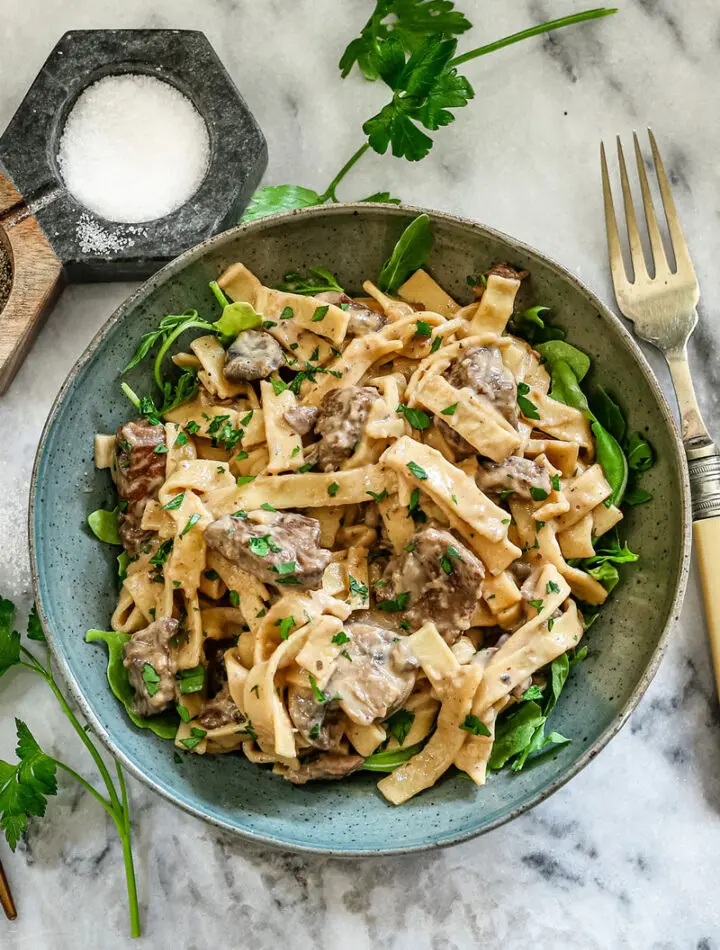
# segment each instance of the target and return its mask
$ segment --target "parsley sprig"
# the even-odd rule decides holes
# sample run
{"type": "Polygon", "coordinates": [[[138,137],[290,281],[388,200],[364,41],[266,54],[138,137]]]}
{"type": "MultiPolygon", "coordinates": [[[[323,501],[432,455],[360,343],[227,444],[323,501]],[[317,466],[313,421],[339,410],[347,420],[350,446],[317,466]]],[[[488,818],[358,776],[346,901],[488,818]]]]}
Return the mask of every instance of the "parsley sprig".
{"type": "MultiPolygon", "coordinates": [[[[49,654],[40,659],[22,643],[20,634],[14,630],[15,606],[8,600],[0,599],[0,677],[13,667],[22,668],[42,678],[51,690],[73,728],[91,756],[107,790],[107,796],[102,794],[72,768],[43,751],[24,722],[16,718],[17,743],[16,752],[18,761],[15,765],[0,760],[0,829],[4,832],[11,851],[15,849],[31,818],[44,816],[48,797],[57,793],[57,769],[63,770],[82,786],[107,812],[113,820],[121,841],[126,872],[131,932],[132,937],[139,937],[141,933],[133,859],[128,797],[124,774],[116,762],[117,786],[92,739],[75,715],[54,679],[49,654]]],[[[42,644],[46,640],[36,612],[33,607],[27,625],[27,638],[42,644]]]]}
{"type": "MultiPolygon", "coordinates": [[[[270,214],[337,201],[337,187],[369,149],[383,155],[390,149],[392,155],[416,162],[426,157],[433,145],[432,133],[454,122],[454,110],[464,107],[474,96],[472,85],[458,70],[461,65],[505,47],[542,34],[616,13],[614,8],[596,8],[545,22],[456,55],[457,37],[467,33],[473,26],[461,11],[456,10],[453,0],[376,0],[374,10],[358,36],[350,42],[342,54],[339,64],[342,78],[346,78],[357,64],[366,80],[383,82],[392,93],[391,100],[361,126],[366,138],[322,192],[293,184],[268,186],[256,191],[243,220],[250,221],[270,214]]],[[[399,202],[387,192],[378,192],[362,200],[391,203],[399,202]]]]}

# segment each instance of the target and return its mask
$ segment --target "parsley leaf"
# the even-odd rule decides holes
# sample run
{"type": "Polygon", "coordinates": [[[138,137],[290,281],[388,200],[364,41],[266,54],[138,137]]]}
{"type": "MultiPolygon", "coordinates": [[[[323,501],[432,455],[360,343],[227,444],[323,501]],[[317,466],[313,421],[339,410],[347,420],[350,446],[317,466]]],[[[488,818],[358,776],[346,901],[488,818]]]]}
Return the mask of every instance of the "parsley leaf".
{"type": "Polygon", "coordinates": [[[205,680],[205,667],[201,665],[192,668],[179,671],[176,675],[176,679],[178,682],[181,694],[189,694],[202,691],[205,680]]]}
{"type": "Polygon", "coordinates": [[[341,645],[350,642],[351,638],[343,629],[337,633],[331,638],[331,642],[335,644],[341,645]]]}
{"type": "Polygon", "coordinates": [[[385,722],[389,733],[397,742],[402,747],[412,727],[415,717],[415,713],[403,708],[398,710],[389,717],[385,722]]]}
{"type": "Polygon", "coordinates": [[[462,730],[466,731],[475,736],[491,737],[491,733],[486,724],[481,721],[476,715],[471,713],[467,715],[460,727],[462,730]]]}
{"type": "Polygon", "coordinates": [[[377,608],[382,611],[387,612],[401,612],[406,610],[410,595],[408,591],[398,594],[396,598],[392,600],[388,599],[377,602],[377,608]]]}
{"type": "Polygon", "coordinates": [[[15,610],[14,605],[8,600],[2,599],[0,603],[0,677],[12,667],[20,663],[20,634],[12,629],[14,620],[15,610]]]}
{"type": "Polygon", "coordinates": [[[15,719],[18,742],[16,751],[19,761],[15,766],[0,760],[0,828],[5,834],[9,847],[14,851],[21,836],[27,829],[28,817],[42,817],[45,813],[47,796],[57,794],[56,762],[42,751],[23,721],[15,719]]]}
{"type": "Polygon", "coordinates": [[[441,414],[448,416],[454,415],[458,406],[457,402],[450,405],[445,408],[446,409],[441,410],[441,414]]]}
{"type": "Polygon", "coordinates": [[[242,217],[242,222],[249,222],[265,216],[295,209],[313,206],[322,203],[322,198],[316,191],[296,185],[279,185],[277,186],[267,186],[259,189],[253,194],[250,204],[242,217]]]}
{"type": "Polygon", "coordinates": [[[276,621],[275,625],[279,627],[279,634],[282,640],[288,640],[291,630],[297,625],[293,616],[288,616],[279,621],[276,621]]]}
{"type": "Polygon", "coordinates": [[[158,691],[160,687],[160,676],[151,664],[146,662],[143,667],[142,674],[143,683],[149,696],[154,696],[158,691]]]}
{"type": "Polygon", "coordinates": [[[198,523],[201,517],[199,513],[195,512],[196,513],[191,514],[187,522],[180,535],[181,538],[187,534],[193,527],[194,525],[198,523]]]}
{"type": "Polygon", "coordinates": [[[174,510],[179,509],[182,505],[185,496],[185,492],[182,492],[174,497],[170,502],[163,506],[163,510],[174,510]]]}
{"type": "Polygon", "coordinates": [[[410,462],[405,465],[413,475],[420,480],[427,480],[428,477],[426,471],[419,465],[413,461],[410,462]]]}
{"type": "Polygon", "coordinates": [[[351,575],[349,575],[349,587],[351,594],[361,597],[364,601],[368,596],[368,588],[366,585],[362,584],[355,578],[351,575]]]}
{"type": "Polygon", "coordinates": [[[379,494],[369,490],[365,493],[370,495],[372,499],[376,502],[381,502],[385,500],[388,496],[387,489],[383,489],[379,494]]]}
{"type": "Polygon", "coordinates": [[[326,694],[320,689],[315,678],[312,674],[308,674],[308,676],[315,700],[320,704],[327,702],[326,694]]]}
{"type": "Polygon", "coordinates": [[[428,429],[430,425],[430,418],[423,410],[409,407],[403,404],[399,404],[395,412],[405,417],[410,424],[412,428],[422,431],[428,429]]]}
{"type": "Polygon", "coordinates": [[[534,420],[540,419],[540,415],[534,403],[528,399],[526,394],[530,392],[530,388],[525,382],[518,382],[517,387],[517,403],[521,412],[526,418],[534,420]]]}

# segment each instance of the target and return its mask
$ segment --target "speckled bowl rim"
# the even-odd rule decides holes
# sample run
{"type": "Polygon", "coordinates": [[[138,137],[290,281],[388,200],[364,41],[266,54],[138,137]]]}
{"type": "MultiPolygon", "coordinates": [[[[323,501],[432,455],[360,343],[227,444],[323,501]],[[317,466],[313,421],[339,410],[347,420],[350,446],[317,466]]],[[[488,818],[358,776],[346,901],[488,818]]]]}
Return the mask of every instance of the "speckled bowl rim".
{"type": "Polygon", "coordinates": [[[563,786],[591,762],[624,725],[654,677],[666,648],[670,632],[678,618],[688,580],[691,545],[691,512],[690,489],[684,449],[670,407],[648,362],[633,337],[618,318],[587,286],[564,267],[538,250],[506,234],[466,218],[410,205],[392,205],[372,203],[339,203],[283,213],[233,228],[206,240],[178,256],[145,282],[120,305],[93,338],[68,375],[52,405],[38,445],[31,482],[28,520],[32,579],[38,613],[56,664],[75,701],[101,741],[132,775],[183,810],[221,829],[256,843],[285,850],[337,857],[391,856],[446,847],[480,836],[510,821],[539,804],[563,786]],[[71,668],[56,646],[41,600],[34,526],[40,463],[51,428],[68,392],[79,372],[95,354],[110,329],[140,302],[190,264],[202,258],[207,251],[232,240],[239,235],[281,227],[284,222],[341,215],[354,210],[377,212],[388,216],[426,213],[433,219],[481,232],[490,238],[539,258],[592,304],[606,319],[612,330],[632,352],[667,426],[673,435],[674,459],[680,474],[682,555],[667,621],[646,669],[625,705],[606,729],[560,777],[525,802],[481,828],[462,832],[436,841],[409,846],[379,848],[353,851],[288,843],[276,837],[241,829],[228,822],[206,814],[201,808],[175,798],[172,792],[148,776],[120,750],[95,715],[78,686],[71,668]]]}

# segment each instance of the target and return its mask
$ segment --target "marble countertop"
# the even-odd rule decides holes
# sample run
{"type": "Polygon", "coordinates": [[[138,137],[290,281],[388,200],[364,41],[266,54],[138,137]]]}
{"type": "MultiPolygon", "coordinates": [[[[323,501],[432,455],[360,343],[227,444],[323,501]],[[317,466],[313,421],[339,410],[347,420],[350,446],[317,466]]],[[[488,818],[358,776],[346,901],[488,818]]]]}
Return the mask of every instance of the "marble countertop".
{"type": "MultiPolygon", "coordinates": [[[[146,945],[161,950],[238,947],[399,948],[446,950],[481,946],[539,950],[720,949],[720,904],[717,899],[720,846],[720,730],[697,581],[693,573],[682,617],[658,674],[628,725],[584,772],[535,810],[480,839],[432,854],[348,862],[264,850],[232,838],[181,812],[132,781],[136,854],[146,945]]],[[[714,0],[687,0],[680,8],[668,0],[621,0],[618,17],[517,46],[467,65],[478,98],[441,134],[430,158],[416,166],[370,154],[343,185],[341,197],[356,198],[385,187],[412,203],[465,214],[536,245],[571,268],[607,301],[612,299],[605,256],[598,160],[598,140],[652,124],[661,142],[705,297],[691,356],[701,402],[719,437],[720,329],[714,292],[720,129],[717,123],[720,10],[714,0]]],[[[356,77],[340,83],[335,65],[340,51],[368,15],[366,0],[153,0],[48,2],[6,0],[0,25],[0,128],[7,123],[52,46],[67,28],[174,27],[205,30],[266,132],[271,157],[266,183],[296,182],[321,189],[358,144],[360,124],[379,104],[380,90],[356,77]]],[[[76,787],[64,784],[43,821],[36,821],[13,857],[1,841],[0,856],[12,881],[21,916],[12,925],[0,919],[0,945],[7,950],[118,950],[129,947],[122,862],[116,834],[97,805],[76,787]]],[[[95,331],[132,288],[131,284],[73,287],[66,291],[7,396],[0,400],[0,592],[26,611],[31,600],[25,521],[30,470],[43,421],[66,374],[95,331]]],[[[0,757],[12,757],[14,714],[27,720],[43,745],[89,775],[85,756],[42,683],[12,674],[0,695],[0,757]]],[[[568,0],[516,0],[511,5],[462,0],[460,6],[476,24],[476,44],[584,6],[568,0]]],[[[668,377],[651,354],[666,389],[668,377]]]]}

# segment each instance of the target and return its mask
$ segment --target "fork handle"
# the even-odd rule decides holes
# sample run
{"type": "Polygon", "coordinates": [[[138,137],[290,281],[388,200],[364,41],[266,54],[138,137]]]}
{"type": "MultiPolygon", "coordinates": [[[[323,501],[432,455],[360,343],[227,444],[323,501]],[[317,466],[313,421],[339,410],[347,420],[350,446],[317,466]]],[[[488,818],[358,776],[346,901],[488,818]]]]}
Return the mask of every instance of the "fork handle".
{"type": "Polygon", "coordinates": [[[720,584],[718,580],[718,562],[720,558],[720,453],[715,445],[711,443],[701,447],[687,448],[694,525],[693,530],[696,557],[700,573],[707,625],[718,693],[720,696],[720,584]]]}

